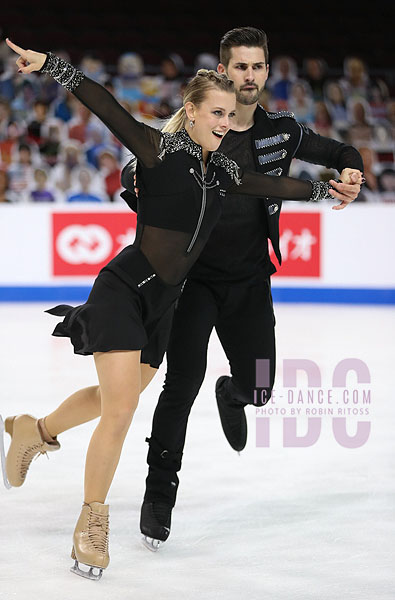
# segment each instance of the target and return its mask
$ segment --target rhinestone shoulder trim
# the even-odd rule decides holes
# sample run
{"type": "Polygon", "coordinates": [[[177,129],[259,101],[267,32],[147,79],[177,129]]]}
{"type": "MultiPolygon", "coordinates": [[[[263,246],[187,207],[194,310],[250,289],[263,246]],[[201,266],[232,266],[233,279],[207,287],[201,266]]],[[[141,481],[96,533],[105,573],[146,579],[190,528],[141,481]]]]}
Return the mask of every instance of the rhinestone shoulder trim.
{"type": "Polygon", "coordinates": [[[241,184],[240,166],[236,162],[225,155],[219,152],[213,152],[210,161],[217,166],[223,168],[226,172],[233,180],[237,185],[241,184]]]}
{"type": "Polygon", "coordinates": [[[295,119],[295,115],[293,112],[287,111],[271,112],[265,111],[268,118],[271,119],[276,119],[284,117],[287,117],[295,119]]]}
{"type": "Polygon", "coordinates": [[[74,91],[85,77],[84,73],[72,66],[71,64],[49,52],[46,61],[40,71],[40,72],[49,74],[61,85],[71,92],[74,91]]]}
{"type": "Polygon", "coordinates": [[[202,147],[192,140],[184,128],[174,133],[164,132],[161,133],[160,151],[158,157],[161,161],[165,155],[183,150],[202,161],[202,147]]]}

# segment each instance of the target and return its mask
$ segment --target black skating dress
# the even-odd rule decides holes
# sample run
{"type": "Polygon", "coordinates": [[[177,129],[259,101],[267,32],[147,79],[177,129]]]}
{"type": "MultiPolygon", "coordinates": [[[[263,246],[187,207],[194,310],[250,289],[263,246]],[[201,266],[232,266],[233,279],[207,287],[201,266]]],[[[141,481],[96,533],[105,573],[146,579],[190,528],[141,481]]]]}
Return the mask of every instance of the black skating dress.
{"type": "Polygon", "coordinates": [[[222,203],[226,201],[226,195],[234,193],[294,200],[318,200],[331,197],[328,193],[329,185],[321,182],[308,182],[285,177],[278,178],[253,172],[243,172],[233,160],[218,152],[212,152],[205,166],[202,156],[202,148],[191,139],[185,129],[174,133],[165,133],[139,122],[124,109],[107,90],[61,59],[48,52],[46,62],[40,71],[48,73],[86,105],[138,159],[139,203],[136,235],[134,243],[124,249],[101,270],[85,303],[76,307],[61,305],[46,311],[65,318],[56,327],[52,335],[71,338],[75,353],[83,355],[114,350],[142,350],[141,361],[159,367],[166,349],[173,311],[188,272],[201,252],[221,214],[222,203]]]}

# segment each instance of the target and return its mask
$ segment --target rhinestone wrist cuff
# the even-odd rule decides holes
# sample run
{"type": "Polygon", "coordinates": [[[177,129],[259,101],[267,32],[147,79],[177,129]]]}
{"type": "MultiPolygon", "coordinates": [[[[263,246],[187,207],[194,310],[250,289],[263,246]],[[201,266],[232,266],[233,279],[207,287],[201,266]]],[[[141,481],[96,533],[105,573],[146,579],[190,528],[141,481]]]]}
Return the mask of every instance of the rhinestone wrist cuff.
{"type": "MultiPolygon", "coordinates": [[[[329,192],[330,189],[334,189],[330,183],[321,181],[317,181],[309,180],[312,185],[312,193],[309,199],[309,201],[313,202],[317,202],[323,200],[331,199],[333,200],[334,198],[329,192]]],[[[340,181],[339,179],[335,181],[340,181]]]]}
{"type": "Polygon", "coordinates": [[[74,91],[85,77],[84,73],[80,71],[64,60],[49,52],[46,60],[43,66],[39,71],[43,73],[47,73],[52,76],[55,80],[69,91],[74,93],[74,91]]]}

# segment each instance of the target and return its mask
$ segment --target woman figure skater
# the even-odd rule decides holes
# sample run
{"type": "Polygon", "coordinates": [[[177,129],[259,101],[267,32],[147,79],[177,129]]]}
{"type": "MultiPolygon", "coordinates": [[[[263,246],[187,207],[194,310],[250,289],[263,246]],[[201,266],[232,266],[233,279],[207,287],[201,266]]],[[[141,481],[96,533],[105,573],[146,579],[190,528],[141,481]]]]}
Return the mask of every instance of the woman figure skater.
{"type": "Polygon", "coordinates": [[[186,87],[183,107],[172,117],[162,132],[135,120],[108,91],[68,63],[52,54],[22,49],[7,39],[8,46],[18,54],[17,64],[21,73],[37,71],[48,73],[87,106],[138,159],[139,207],[135,242],[123,250],[100,271],[85,304],[75,308],[63,305],[47,311],[65,318],[55,328],[53,335],[69,337],[77,354],[93,354],[100,385],[77,391],[45,418],[37,419],[25,414],[6,418],[5,428],[12,438],[6,461],[6,473],[11,486],[22,486],[34,455],[60,449],[57,434],[100,416],[88,448],[85,469],[84,504],[74,532],[72,554],[75,573],[93,579],[99,579],[109,562],[108,544],[109,508],[105,502],[119,459],[125,437],[138,403],[139,395],[153,377],[162,360],[166,347],[169,320],[189,269],[197,259],[221,213],[221,204],[227,193],[241,193],[257,196],[309,201],[332,197],[330,184],[275,177],[241,171],[236,163],[216,151],[229,128],[235,105],[233,82],[213,71],[200,70],[186,87]],[[89,566],[89,571],[81,570],[80,563],[89,566]]]}

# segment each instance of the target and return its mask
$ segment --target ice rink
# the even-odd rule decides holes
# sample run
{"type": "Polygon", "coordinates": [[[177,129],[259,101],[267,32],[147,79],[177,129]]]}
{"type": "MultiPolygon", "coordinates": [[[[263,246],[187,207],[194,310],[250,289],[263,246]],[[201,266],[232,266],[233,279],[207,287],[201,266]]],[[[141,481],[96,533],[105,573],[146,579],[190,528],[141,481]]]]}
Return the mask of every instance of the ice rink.
{"type": "MultiPolygon", "coordinates": [[[[128,436],[108,500],[110,505],[110,565],[99,582],[90,582],[69,573],[72,534],[82,501],[83,462],[94,422],[61,435],[62,451],[34,461],[23,488],[0,491],[0,597],[9,600],[81,600],[100,599],[166,600],[173,599],[280,600],[395,600],[395,442],[394,353],[395,311],[390,307],[338,305],[276,304],[278,373],[275,390],[282,388],[283,359],[309,359],[319,366],[324,388],[330,388],[333,370],[342,359],[358,358],[369,367],[371,398],[370,405],[348,403],[349,407],[367,409],[368,415],[346,417],[349,436],[355,433],[357,420],[370,422],[370,438],[358,448],[342,447],[332,432],[332,416],[322,414],[320,438],[310,447],[283,447],[283,415],[270,415],[270,447],[256,447],[256,413],[252,405],[247,411],[249,434],[247,446],[240,456],[229,447],[222,433],[214,396],[214,384],[219,375],[228,373],[228,363],[215,334],[210,341],[208,374],[191,414],[177,504],[170,538],[157,554],[150,552],[140,543],[139,516],[146,473],[146,436],[150,434],[151,418],[163,382],[165,364],[143,395],[128,436]]],[[[43,312],[48,304],[0,304],[0,358],[1,388],[0,411],[3,416],[25,413],[43,417],[75,389],[97,383],[92,357],[74,356],[69,341],[49,336],[57,320],[43,312]]],[[[298,434],[306,434],[307,416],[297,418],[298,434]]],[[[291,409],[285,396],[271,407],[291,409]]],[[[359,389],[351,373],[348,388],[359,389]]],[[[307,385],[301,376],[299,388],[307,385]]],[[[299,407],[306,411],[306,402],[299,407]]]]}

